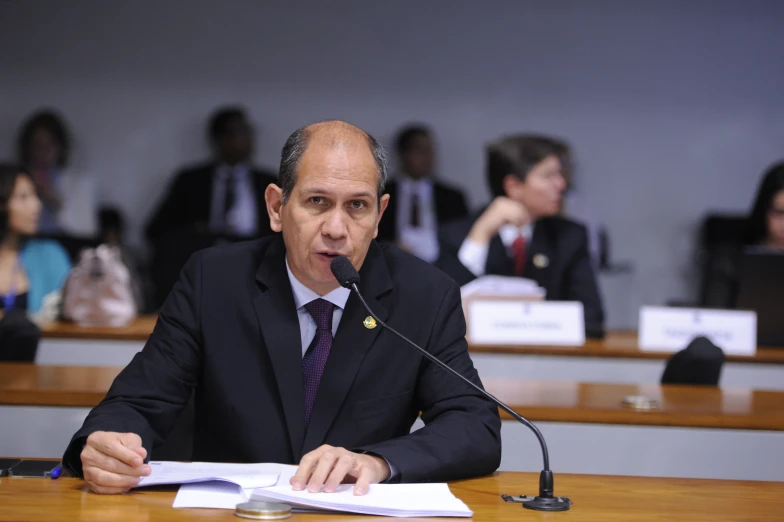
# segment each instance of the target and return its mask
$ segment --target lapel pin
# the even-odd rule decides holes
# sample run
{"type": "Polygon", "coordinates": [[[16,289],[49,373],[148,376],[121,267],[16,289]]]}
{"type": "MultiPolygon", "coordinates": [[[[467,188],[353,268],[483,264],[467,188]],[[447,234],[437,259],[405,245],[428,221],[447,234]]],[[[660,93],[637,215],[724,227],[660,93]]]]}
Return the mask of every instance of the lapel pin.
{"type": "Polygon", "coordinates": [[[547,256],[543,254],[536,254],[533,258],[533,264],[538,268],[546,268],[549,264],[549,260],[547,256]]]}
{"type": "Polygon", "coordinates": [[[370,316],[369,316],[364,319],[363,324],[367,329],[372,329],[376,328],[377,324],[374,318],[370,316]]]}

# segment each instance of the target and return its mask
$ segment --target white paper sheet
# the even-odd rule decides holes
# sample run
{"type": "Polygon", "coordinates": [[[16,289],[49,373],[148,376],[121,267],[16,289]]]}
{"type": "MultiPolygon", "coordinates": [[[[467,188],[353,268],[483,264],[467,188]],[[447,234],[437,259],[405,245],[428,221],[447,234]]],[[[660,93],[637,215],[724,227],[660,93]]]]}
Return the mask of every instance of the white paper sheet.
{"type": "Polygon", "coordinates": [[[141,478],[140,483],[137,487],[170,484],[183,484],[218,480],[235,484],[243,488],[255,488],[271,486],[277,483],[281,466],[272,464],[235,464],[196,462],[190,463],[159,461],[153,461],[149,463],[153,471],[150,476],[141,478]]]}
{"type": "Polygon", "coordinates": [[[426,484],[373,484],[365,495],[357,496],[353,495],[353,485],[348,484],[340,486],[335,493],[310,493],[306,491],[295,491],[287,484],[280,484],[276,486],[254,490],[250,500],[283,502],[293,506],[372,515],[406,517],[470,517],[473,513],[464,503],[453,495],[446,483],[426,484]]]}
{"type": "Polygon", "coordinates": [[[178,491],[173,504],[173,508],[202,508],[235,509],[236,505],[248,501],[254,489],[250,488],[245,490],[233,483],[217,481],[183,484],[178,491]]]}

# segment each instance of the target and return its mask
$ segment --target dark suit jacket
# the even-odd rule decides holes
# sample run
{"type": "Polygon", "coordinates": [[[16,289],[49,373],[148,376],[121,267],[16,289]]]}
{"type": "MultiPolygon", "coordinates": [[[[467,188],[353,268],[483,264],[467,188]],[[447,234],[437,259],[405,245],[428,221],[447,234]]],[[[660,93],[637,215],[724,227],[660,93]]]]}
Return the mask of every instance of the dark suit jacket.
{"type": "MultiPolygon", "coordinates": [[[[138,433],[153,459],[152,447],[163,439],[195,390],[194,461],[297,463],[304,454],[325,443],[378,454],[397,466],[402,481],[441,481],[492,473],[500,463],[500,422],[496,406],[430,362],[381,327],[369,330],[362,325],[367,314],[354,294],[349,298],[331,349],[307,432],[304,423],[304,402],[301,339],[293,296],[284,261],[286,251],[281,236],[203,250],[192,257],[163,307],[153,332],[145,347],[117,377],[106,397],[89,415],[64,455],[63,463],[78,475],[83,438],[97,430],[138,433]],[[409,435],[410,428],[420,411],[427,426],[409,435]]],[[[437,269],[391,245],[372,242],[362,269],[360,288],[370,307],[384,320],[474,382],[481,383],[466,349],[465,324],[457,285],[437,269]]]]}
{"type": "MultiPolygon", "coordinates": [[[[579,301],[583,303],[584,309],[586,332],[590,337],[599,337],[603,335],[604,312],[587,246],[587,233],[584,226],[562,217],[549,217],[536,222],[532,239],[526,250],[526,260],[523,277],[534,280],[546,290],[548,300],[579,301]],[[536,267],[532,259],[537,255],[545,255],[548,261],[547,266],[536,267]]],[[[452,277],[461,286],[475,279],[475,275],[460,262],[457,255],[460,247],[470,231],[476,217],[452,223],[440,233],[441,245],[440,255],[435,265],[452,277]]],[[[485,274],[514,276],[514,262],[498,234],[490,242],[485,274]]]]}
{"type": "MultiPolygon", "coordinates": [[[[442,225],[448,222],[468,215],[468,210],[463,193],[438,181],[434,180],[433,185],[433,194],[436,216],[438,225],[442,225]]],[[[385,193],[390,194],[390,202],[379,225],[378,240],[395,242],[397,235],[398,185],[394,179],[387,184],[385,193]]]]}
{"type": "MultiPolygon", "coordinates": [[[[166,195],[147,225],[146,234],[149,239],[153,240],[171,230],[186,227],[206,229],[209,222],[211,207],[214,175],[217,165],[212,162],[181,170],[177,173],[166,195]]],[[[250,172],[258,211],[257,234],[260,238],[271,233],[264,195],[267,186],[271,183],[275,183],[277,179],[272,173],[252,168],[250,172]]]]}

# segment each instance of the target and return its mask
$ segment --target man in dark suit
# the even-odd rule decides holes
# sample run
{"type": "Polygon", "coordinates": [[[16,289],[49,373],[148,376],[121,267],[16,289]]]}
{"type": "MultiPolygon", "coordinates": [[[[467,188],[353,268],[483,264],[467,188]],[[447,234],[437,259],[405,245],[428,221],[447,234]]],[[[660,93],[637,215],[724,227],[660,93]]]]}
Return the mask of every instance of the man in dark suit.
{"type": "Polygon", "coordinates": [[[106,398],[91,412],[65,452],[63,464],[100,493],[124,492],[151,470],[143,462],[157,442],[162,441],[195,390],[194,460],[215,461],[301,463],[291,485],[296,489],[333,491],[342,481],[356,482],[355,493],[363,494],[370,483],[388,481],[439,481],[492,473],[500,463],[500,420],[495,405],[435,366],[375,324],[352,293],[338,285],[329,267],[336,255],[345,255],[361,273],[360,289],[375,314],[476,383],[481,384],[467,351],[464,319],[457,285],[434,267],[388,244],[380,245],[373,240],[390,196],[382,195],[387,173],[382,150],[373,137],[345,122],[331,121],[302,128],[291,135],[282,152],[280,184],[267,187],[266,202],[272,229],[282,235],[205,250],[193,256],[165,304],[147,345],[116,378],[106,398]],[[410,427],[420,411],[426,427],[409,434],[410,427]]]}
{"type": "Polygon", "coordinates": [[[379,226],[379,240],[395,242],[406,250],[429,262],[436,261],[439,252],[438,235],[439,227],[445,223],[469,215],[463,193],[435,179],[434,174],[435,155],[432,134],[428,127],[421,125],[410,125],[400,131],[396,140],[396,150],[400,167],[399,178],[388,183],[386,191],[391,197],[386,213],[379,226]]]}
{"type": "Polygon", "coordinates": [[[147,224],[146,233],[153,251],[152,275],[156,288],[155,307],[159,306],[168,294],[185,262],[192,253],[213,244],[217,237],[244,238],[265,236],[271,234],[270,224],[264,201],[264,194],[268,185],[277,179],[272,173],[256,168],[250,163],[253,150],[253,130],[243,110],[236,107],[223,107],[210,118],[208,133],[215,157],[204,164],[186,168],[177,173],[166,195],[147,224]]]}
{"type": "Polygon", "coordinates": [[[586,333],[594,338],[603,334],[603,308],[588,251],[586,230],[583,225],[559,216],[562,196],[566,186],[559,157],[561,146],[556,140],[540,136],[517,135],[503,138],[489,145],[487,152],[487,178],[494,200],[478,217],[455,222],[442,231],[441,238],[441,255],[435,264],[462,285],[484,274],[524,277],[535,281],[546,290],[547,300],[581,301],[584,307],[586,333]]]}

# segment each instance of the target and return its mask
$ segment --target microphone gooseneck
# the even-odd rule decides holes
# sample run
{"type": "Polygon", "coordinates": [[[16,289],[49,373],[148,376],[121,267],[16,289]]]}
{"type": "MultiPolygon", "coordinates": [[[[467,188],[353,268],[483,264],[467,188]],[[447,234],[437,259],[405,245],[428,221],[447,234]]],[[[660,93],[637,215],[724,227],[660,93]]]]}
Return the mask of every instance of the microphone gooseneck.
{"type": "MultiPolygon", "coordinates": [[[[377,317],[362,296],[358,288],[360,278],[358,273],[350,261],[345,256],[338,256],[331,262],[330,267],[340,285],[353,291],[372,318],[385,329],[397,336],[432,362],[465,383],[483,396],[489,399],[519,422],[534,432],[541,446],[544,468],[540,475],[539,495],[535,497],[522,497],[523,507],[534,510],[547,511],[565,511],[570,509],[571,501],[566,497],[557,497],[553,496],[554,486],[554,479],[549,463],[549,454],[545,439],[539,429],[531,422],[500,400],[403,335],[377,317]]],[[[504,496],[505,499],[513,497],[504,496]]]]}

